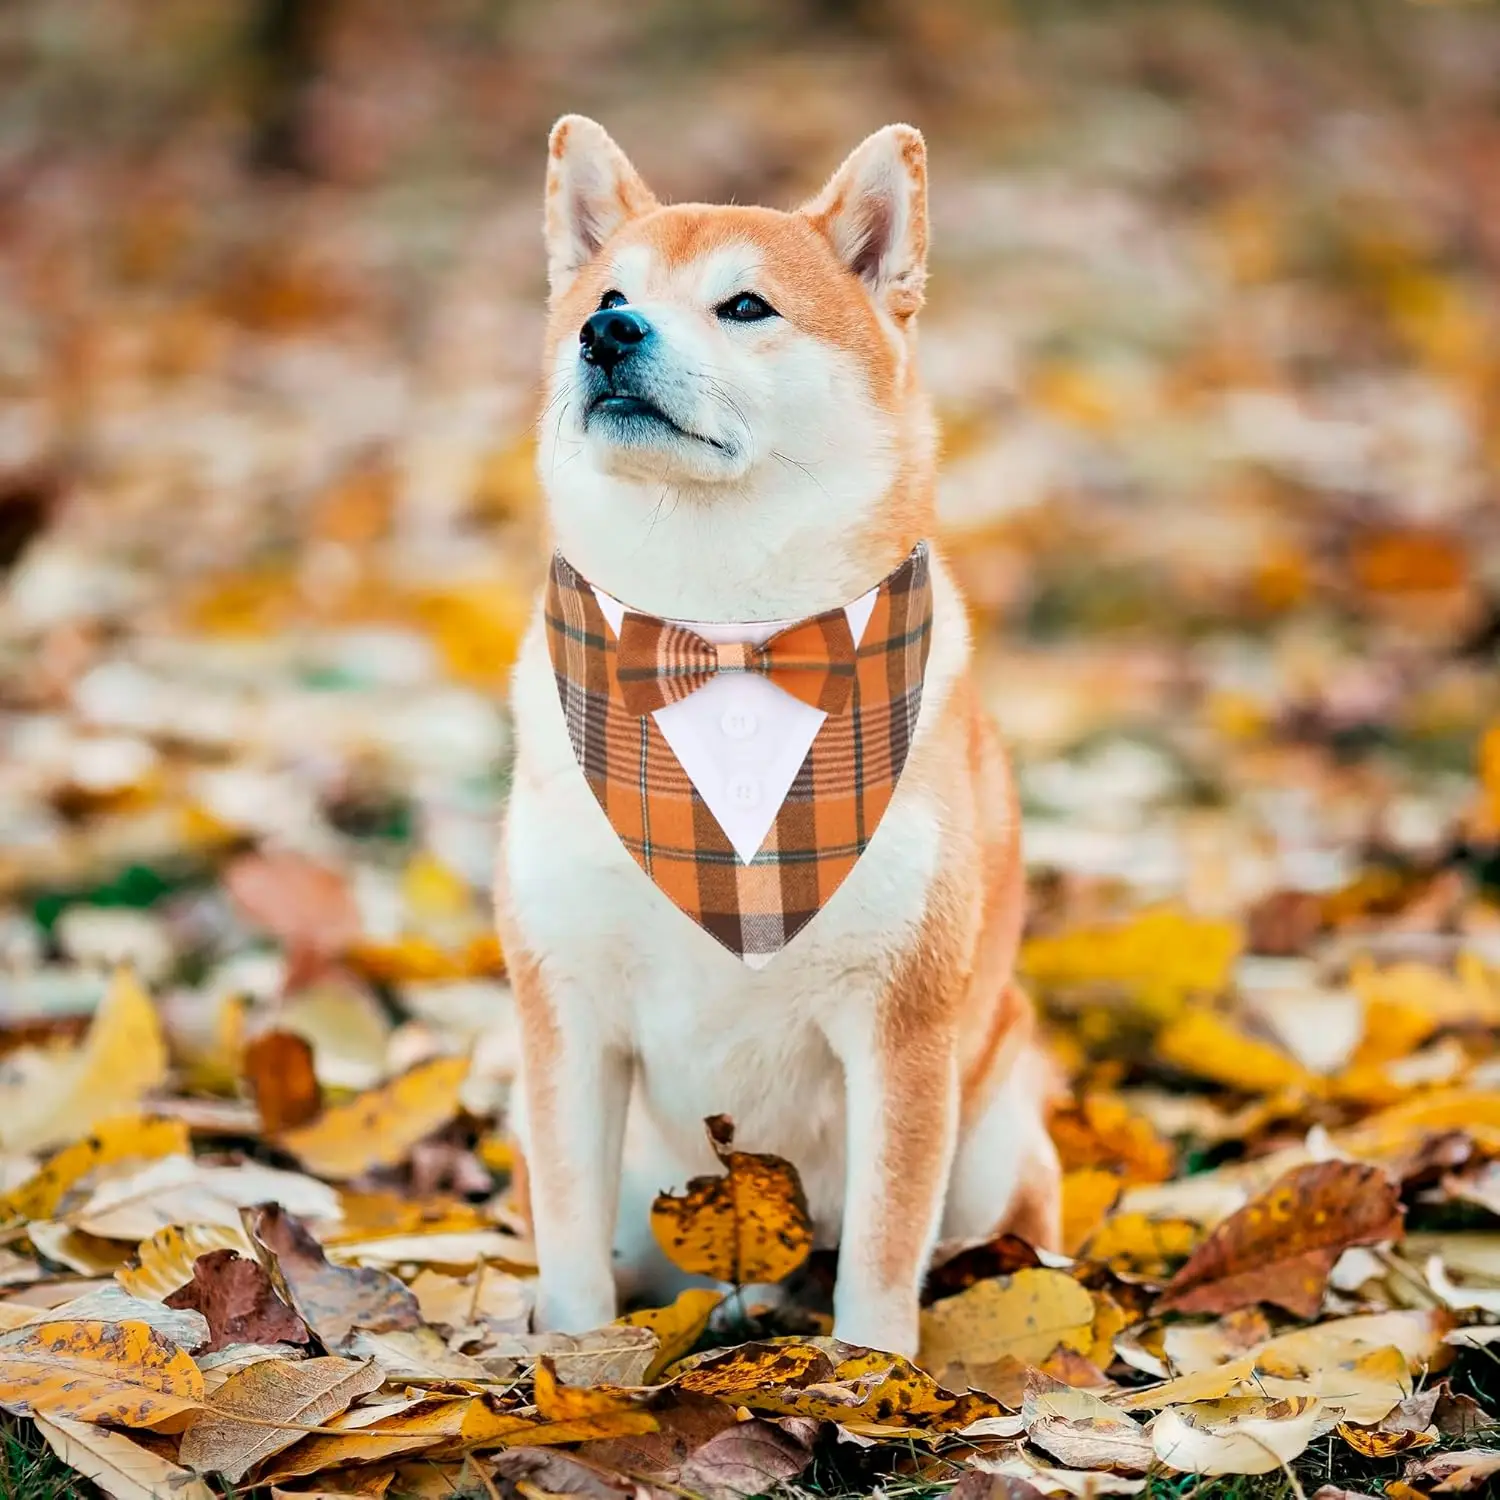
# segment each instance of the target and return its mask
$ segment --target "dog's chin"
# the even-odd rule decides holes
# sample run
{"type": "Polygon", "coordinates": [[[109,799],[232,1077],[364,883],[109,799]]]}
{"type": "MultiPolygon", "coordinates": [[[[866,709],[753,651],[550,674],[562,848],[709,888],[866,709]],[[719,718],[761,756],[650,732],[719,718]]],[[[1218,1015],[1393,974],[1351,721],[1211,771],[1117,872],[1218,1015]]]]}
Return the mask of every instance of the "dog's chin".
{"type": "Polygon", "coordinates": [[[596,403],[587,413],[583,426],[584,447],[595,467],[613,477],[671,483],[717,484],[731,482],[743,476],[745,465],[740,446],[714,436],[694,432],[651,403],[633,397],[611,397],[596,403]]]}

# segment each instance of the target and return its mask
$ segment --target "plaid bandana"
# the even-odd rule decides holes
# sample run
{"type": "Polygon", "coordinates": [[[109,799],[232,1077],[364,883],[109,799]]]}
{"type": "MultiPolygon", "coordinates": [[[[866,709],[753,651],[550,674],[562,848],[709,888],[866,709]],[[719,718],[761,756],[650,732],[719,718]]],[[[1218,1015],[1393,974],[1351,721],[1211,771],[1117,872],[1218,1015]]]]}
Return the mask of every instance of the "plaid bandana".
{"type": "Polygon", "coordinates": [[[672,902],[731,951],[756,968],[770,960],[812,919],[839,887],[873,837],[901,775],[917,722],[931,631],[932,609],[927,545],[922,542],[879,587],[869,621],[856,649],[842,608],[826,612],[779,632],[762,646],[715,646],[688,628],[627,611],[617,641],[590,586],[559,554],[552,561],[545,602],[548,644],[571,745],[590,788],[627,851],[672,902]],[[755,671],[827,714],[758,853],[744,864],[649,715],[725,671],[755,671]]]}

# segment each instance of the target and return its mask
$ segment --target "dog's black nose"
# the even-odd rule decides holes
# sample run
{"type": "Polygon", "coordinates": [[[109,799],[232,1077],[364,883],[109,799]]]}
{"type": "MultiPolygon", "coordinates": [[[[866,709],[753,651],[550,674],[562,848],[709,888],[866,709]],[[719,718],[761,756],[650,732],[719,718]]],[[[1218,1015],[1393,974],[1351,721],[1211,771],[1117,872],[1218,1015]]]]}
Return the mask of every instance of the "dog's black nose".
{"type": "Polygon", "coordinates": [[[617,364],[642,344],[651,331],[651,325],[641,314],[625,306],[597,310],[584,323],[580,331],[581,356],[586,362],[598,364],[608,376],[617,364]]]}

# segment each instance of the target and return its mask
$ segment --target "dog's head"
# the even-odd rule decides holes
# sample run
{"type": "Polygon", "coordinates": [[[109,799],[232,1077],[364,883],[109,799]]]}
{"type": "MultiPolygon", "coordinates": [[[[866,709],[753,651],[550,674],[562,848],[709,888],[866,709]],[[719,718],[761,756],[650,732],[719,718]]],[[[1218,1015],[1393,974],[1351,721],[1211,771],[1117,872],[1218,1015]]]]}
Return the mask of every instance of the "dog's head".
{"type": "Polygon", "coordinates": [[[931,525],[932,426],[914,377],[914,322],[922,302],[927,238],[925,147],[911,127],[890,125],[861,144],[814,199],[792,213],[743,206],[660,205],[619,148],[596,122],[569,115],[552,131],[546,193],[546,237],[551,291],[545,404],[539,427],[539,463],[558,543],[584,574],[635,606],[678,617],[743,619],[794,614],[851,598],[889,571],[931,525]]]}

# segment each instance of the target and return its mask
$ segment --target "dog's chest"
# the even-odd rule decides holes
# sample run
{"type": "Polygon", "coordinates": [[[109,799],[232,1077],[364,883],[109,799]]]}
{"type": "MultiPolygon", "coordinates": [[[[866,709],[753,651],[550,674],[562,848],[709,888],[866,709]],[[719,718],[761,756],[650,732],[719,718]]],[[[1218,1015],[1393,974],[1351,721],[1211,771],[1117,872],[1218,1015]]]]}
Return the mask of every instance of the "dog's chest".
{"type": "Polygon", "coordinates": [[[932,800],[916,786],[900,786],[870,847],[829,903],[789,947],[757,971],[726,950],[673,905],[630,857],[596,803],[576,762],[559,713],[550,664],[532,639],[518,664],[513,697],[523,751],[508,816],[505,853],[509,908],[524,939],[566,995],[566,1009],[634,1053],[653,1112],[663,1125],[701,1138],[704,1114],[730,1113],[749,1149],[785,1149],[791,1136],[827,1128],[826,1112],[841,1113],[841,1072],[824,1036],[834,1006],[873,1006],[883,980],[921,922],[939,847],[939,821],[932,800]]]}

